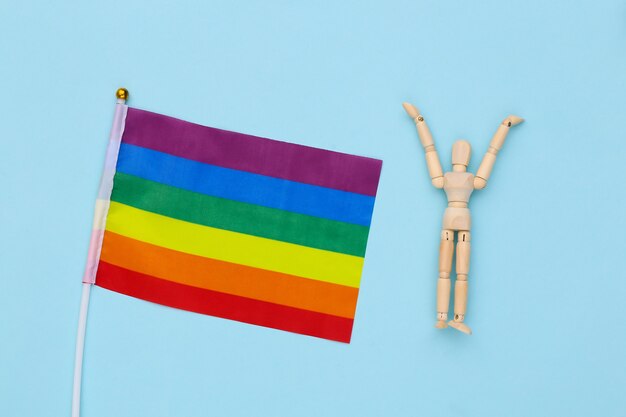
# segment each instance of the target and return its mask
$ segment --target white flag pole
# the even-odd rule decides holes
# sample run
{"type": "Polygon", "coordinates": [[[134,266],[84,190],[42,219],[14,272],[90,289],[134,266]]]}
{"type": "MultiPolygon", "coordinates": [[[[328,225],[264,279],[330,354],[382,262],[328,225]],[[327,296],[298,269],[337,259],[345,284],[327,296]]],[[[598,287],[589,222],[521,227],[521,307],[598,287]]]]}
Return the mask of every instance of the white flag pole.
{"type": "Polygon", "coordinates": [[[79,317],[76,343],[75,354],[74,377],[73,386],[72,409],[72,417],[79,417],[80,411],[80,405],[81,385],[84,347],[88,308],[90,297],[90,292],[92,284],[88,283],[83,283],[82,293],[79,317]]]}
{"type": "Polygon", "coordinates": [[[72,417],[80,417],[80,405],[82,372],[87,319],[91,288],[94,283],[101,249],[105,223],[108,210],[119,149],[122,135],[124,128],[127,108],[125,104],[128,97],[128,90],[121,88],[116,91],[117,103],[105,160],[105,164],[101,180],[94,216],[94,222],[89,252],[83,283],[76,342],[72,404],[72,417]]]}

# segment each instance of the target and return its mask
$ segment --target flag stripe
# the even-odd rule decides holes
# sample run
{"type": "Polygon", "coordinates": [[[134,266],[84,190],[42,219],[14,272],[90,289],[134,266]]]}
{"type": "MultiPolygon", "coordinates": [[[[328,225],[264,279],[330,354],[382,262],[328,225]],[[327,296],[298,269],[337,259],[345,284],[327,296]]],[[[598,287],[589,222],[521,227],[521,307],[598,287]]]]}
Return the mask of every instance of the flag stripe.
{"type": "Polygon", "coordinates": [[[129,108],[123,138],[124,142],[195,160],[214,165],[310,184],[373,196],[375,196],[377,188],[382,161],[374,159],[325,150],[202,126],[155,113],[129,108]]]}
{"type": "Polygon", "coordinates": [[[115,177],[115,186],[111,199],[123,204],[162,215],[198,224],[301,245],[357,256],[364,256],[369,228],[363,226],[329,220],[210,196],[173,187],[118,172],[115,177]]]}
{"type": "Polygon", "coordinates": [[[225,168],[178,157],[149,149],[127,144],[123,142],[120,149],[116,171],[186,190],[237,201],[318,217],[365,226],[369,226],[374,204],[374,197],[327,188],[225,168]]]}
{"type": "Polygon", "coordinates": [[[111,202],[106,226],[106,230],[148,243],[191,254],[278,272],[354,287],[358,287],[364,258],[292,244],[199,225],[148,212],[115,202],[111,202]]]}
{"type": "Polygon", "coordinates": [[[132,239],[107,231],[104,237],[104,246],[100,260],[136,272],[177,283],[239,296],[342,317],[354,318],[359,289],[268,271],[201,257],[171,250],[132,239]]]}
{"type": "Polygon", "coordinates": [[[266,302],[184,285],[156,278],[112,265],[101,261],[98,268],[97,285],[110,290],[152,302],[176,308],[257,325],[299,333],[347,343],[350,342],[353,319],[345,318],[266,302]]]}

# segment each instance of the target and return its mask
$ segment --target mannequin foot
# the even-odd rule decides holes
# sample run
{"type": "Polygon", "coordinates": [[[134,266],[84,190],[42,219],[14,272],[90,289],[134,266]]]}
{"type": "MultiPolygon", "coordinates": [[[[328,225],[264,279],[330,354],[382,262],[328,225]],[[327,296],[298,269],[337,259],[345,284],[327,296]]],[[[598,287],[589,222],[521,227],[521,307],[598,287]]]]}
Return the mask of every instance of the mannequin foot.
{"type": "Polygon", "coordinates": [[[446,322],[448,318],[448,316],[447,312],[438,312],[437,315],[437,321],[435,325],[435,328],[442,329],[449,327],[448,326],[446,322]]]}
{"type": "Polygon", "coordinates": [[[472,333],[471,328],[465,324],[465,323],[452,320],[453,321],[448,322],[449,326],[469,335],[473,334],[472,333]]]}

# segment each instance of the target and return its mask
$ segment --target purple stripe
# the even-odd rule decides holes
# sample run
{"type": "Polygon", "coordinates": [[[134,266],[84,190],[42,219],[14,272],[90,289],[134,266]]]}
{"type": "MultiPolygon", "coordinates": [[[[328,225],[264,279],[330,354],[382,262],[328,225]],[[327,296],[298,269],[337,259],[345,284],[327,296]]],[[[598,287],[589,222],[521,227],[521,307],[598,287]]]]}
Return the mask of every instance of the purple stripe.
{"type": "Polygon", "coordinates": [[[122,142],[213,165],[304,183],[372,196],[376,195],[377,187],[382,164],[380,160],[319,149],[198,125],[170,117],[129,107],[122,142]]]}

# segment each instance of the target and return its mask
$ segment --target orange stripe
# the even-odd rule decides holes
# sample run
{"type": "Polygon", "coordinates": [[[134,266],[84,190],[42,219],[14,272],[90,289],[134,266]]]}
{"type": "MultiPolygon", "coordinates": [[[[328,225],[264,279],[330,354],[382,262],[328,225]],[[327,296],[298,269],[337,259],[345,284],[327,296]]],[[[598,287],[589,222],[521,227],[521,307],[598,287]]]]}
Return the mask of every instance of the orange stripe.
{"type": "Polygon", "coordinates": [[[105,231],[101,256],[101,260],[133,271],[178,283],[191,286],[307,310],[349,318],[354,318],[359,288],[344,286],[226,262],[175,251],[136,240],[109,231],[105,231]]]}

